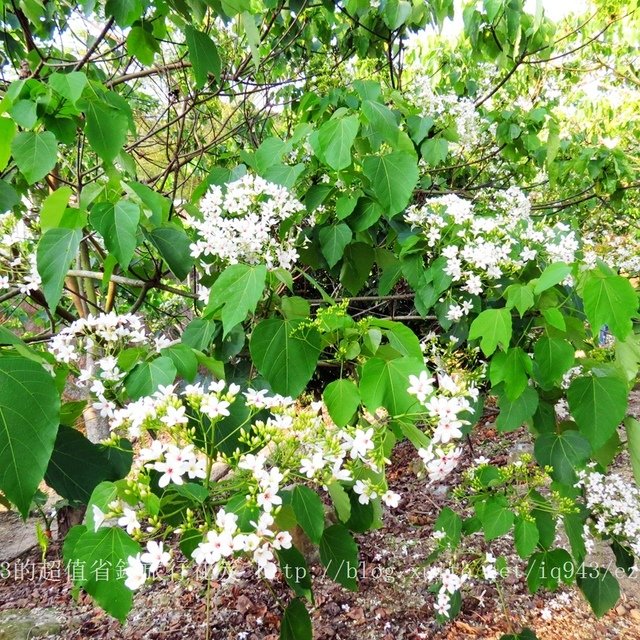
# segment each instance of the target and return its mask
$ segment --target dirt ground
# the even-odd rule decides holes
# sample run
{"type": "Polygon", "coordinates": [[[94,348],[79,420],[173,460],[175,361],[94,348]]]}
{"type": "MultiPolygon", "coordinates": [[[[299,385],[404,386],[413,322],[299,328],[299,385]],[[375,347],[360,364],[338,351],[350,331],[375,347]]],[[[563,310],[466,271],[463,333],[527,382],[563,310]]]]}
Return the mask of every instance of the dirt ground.
{"type": "MultiPolygon", "coordinates": [[[[446,490],[457,482],[455,475],[448,480],[448,486],[430,487],[412,471],[417,454],[407,442],[397,446],[389,473],[390,487],[404,496],[398,509],[386,518],[384,528],[358,537],[361,553],[359,592],[351,593],[323,576],[321,566],[314,567],[315,604],[311,609],[315,636],[318,640],[497,640],[504,634],[529,626],[541,640],[640,640],[640,573],[622,581],[623,597],[616,608],[598,621],[580,594],[572,588],[553,593],[528,594],[524,578],[524,565],[510,550],[509,540],[491,542],[492,553],[506,555],[513,570],[503,583],[501,593],[488,583],[478,582],[466,588],[460,617],[442,626],[434,621],[433,599],[425,573],[426,559],[435,546],[431,530],[440,507],[451,502],[446,490]]],[[[192,573],[186,578],[166,576],[137,592],[134,607],[124,627],[92,605],[90,599],[81,593],[75,602],[64,574],[55,570],[59,547],[53,544],[47,555],[48,569],[43,573],[41,553],[36,546],[13,559],[6,551],[17,548],[15,538],[26,535],[14,514],[0,513],[0,568],[4,566],[9,575],[0,576],[0,640],[39,637],[61,640],[92,638],[142,640],[204,639],[207,615],[205,583],[192,573]],[[27,617],[27,625],[9,635],[11,620],[27,617]],[[16,577],[15,566],[23,566],[23,574],[16,577]]],[[[257,582],[250,564],[239,563],[234,574],[211,584],[209,624],[211,638],[217,640],[278,640],[280,603],[288,601],[289,591],[282,579],[276,580],[272,591],[262,582],[257,582]]],[[[473,432],[473,452],[467,447],[467,460],[480,454],[499,464],[526,448],[524,433],[498,434],[490,423],[473,432]]],[[[592,562],[608,564],[611,559],[607,549],[597,549],[592,562]]],[[[627,471],[628,461],[623,453],[616,463],[617,470],[627,471]]],[[[488,549],[481,536],[473,541],[477,551],[488,549]]]]}

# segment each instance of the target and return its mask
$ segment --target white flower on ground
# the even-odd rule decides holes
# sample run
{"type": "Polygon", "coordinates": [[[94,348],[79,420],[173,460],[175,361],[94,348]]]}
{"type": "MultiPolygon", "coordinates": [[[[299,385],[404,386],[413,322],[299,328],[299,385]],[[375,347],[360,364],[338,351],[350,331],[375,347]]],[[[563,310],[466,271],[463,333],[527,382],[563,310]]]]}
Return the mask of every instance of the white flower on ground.
{"type": "Polygon", "coordinates": [[[443,589],[450,594],[454,594],[458,590],[459,590],[462,584],[462,580],[459,576],[447,569],[441,575],[441,581],[443,589]]]}
{"type": "Polygon", "coordinates": [[[399,494],[388,489],[381,497],[382,500],[388,507],[395,508],[399,505],[401,498],[399,494]]]}

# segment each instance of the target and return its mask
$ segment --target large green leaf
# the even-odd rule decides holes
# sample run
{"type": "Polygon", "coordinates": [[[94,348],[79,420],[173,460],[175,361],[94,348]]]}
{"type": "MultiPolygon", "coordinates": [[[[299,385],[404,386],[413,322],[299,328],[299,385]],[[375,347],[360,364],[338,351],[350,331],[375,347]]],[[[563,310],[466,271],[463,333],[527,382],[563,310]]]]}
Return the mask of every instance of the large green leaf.
{"type": "Polygon", "coordinates": [[[397,29],[405,23],[411,15],[412,11],[412,4],[406,0],[388,0],[384,6],[383,20],[392,32],[397,29]]]}
{"type": "Polygon", "coordinates": [[[65,499],[87,504],[95,488],[104,480],[116,480],[122,478],[128,471],[132,458],[132,453],[124,452],[124,465],[120,464],[122,460],[119,455],[111,459],[109,447],[94,444],[74,428],[60,425],[51,457],[45,476],[46,483],[65,499]]]}
{"type": "Polygon", "coordinates": [[[344,223],[337,224],[325,227],[320,230],[319,235],[321,250],[327,261],[329,267],[333,267],[343,256],[345,247],[348,245],[352,238],[352,232],[348,225],[344,223]]]}
{"type": "Polygon", "coordinates": [[[511,431],[518,428],[535,414],[539,403],[539,395],[533,387],[526,387],[520,396],[514,400],[510,400],[506,394],[500,396],[498,404],[500,412],[496,420],[496,425],[500,431],[511,431]]]}
{"type": "Polygon", "coordinates": [[[576,480],[576,470],[586,463],[592,451],[589,441],[577,431],[569,430],[561,433],[547,433],[538,437],[535,443],[535,454],[538,461],[541,465],[549,465],[553,468],[552,477],[562,483],[572,485],[576,480]]]}
{"type": "Polygon", "coordinates": [[[328,576],[346,588],[355,591],[357,587],[358,557],[358,548],[356,543],[346,527],[340,524],[336,524],[324,530],[319,546],[320,558],[328,576]]]}
{"type": "Polygon", "coordinates": [[[571,267],[563,262],[551,264],[546,267],[536,282],[534,289],[534,294],[539,294],[561,282],[571,273],[571,267]]]}
{"type": "Polygon", "coordinates": [[[438,137],[429,138],[422,143],[420,149],[421,154],[426,162],[433,167],[435,167],[443,163],[446,159],[449,153],[449,142],[444,138],[437,136],[438,137]]]}
{"type": "Polygon", "coordinates": [[[107,0],[105,7],[105,14],[114,17],[117,25],[121,27],[126,27],[130,25],[143,14],[144,10],[141,0],[107,0]]]}
{"type": "Polygon", "coordinates": [[[527,386],[532,369],[532,363],[530,358],[519,346],[494,355],[491,361],[490,372],[490,379],[493,386],[497,386],[499,383],[504,382],[504,388],[508,399],[514,401],[520,396],[527,386]]]}
{"type": "Polygon", "coordinates": [[[264,290],[267,273],[266,265],[256,265],[236,264],[228,267],[221,273],[211,288],[208,309],[216,309],[222,307],[221,316],[223,327],[223,338],[239,323],[245,320],[248,314],[254,312],[264,290]]]}
{"type": "Polygon", "coordinates": [[[540,380],[547,387],[556,385],[561,381],[562,377],[569,369],[573,365],[575,358],[575,351],[571,344],[563,339],[542,337],[537,341],[534,348],[535,362],[535,370],[536,378],[540,380]]]}
{"type": "Polygon", "coordinates": [[[296,598],[290,602],[286,609],[281,623],[280,640],[312,640],[313,635],[311,619],[307,610],[304,604],[300,599],[296,598]]]}
{"type": "Polygon", "coordinates": [[[143,65],[149,66],[153,64],[155,53],[160,53],[161,49],[159,43],[154,36],[150,22],[144,20],[141,26],[134,26],[130,31],[127,37],[126,42],[127,51],[131,56],[135,56],[143,65]]]}
{"type": "MultiPolygon", "coordinates": [[[[342,117],[335,117],[322,125],[318,131],[316,144],[314,149],[324,162],[334,169],[339,170],[347,168],[351,163],[351,148],[359,129],[359,121],[357,115],[342,117]]],[[[314,140],[312,137],[312,145],[314,140]]]]}
{"type": "Polygon", "coordinates": [[[383,407],[388,410],[391,417],[420,412],[420,405],[415,397],[408,393],[410,375],[419,375],[424,369],[424,363],[419,359],[406,356],[388,361],[378,358],[372,358],[367,361],[362,369],[360,384],[360,391],[363,402],[369,411],[374,412],[379,408],[383,407]]]}
{"type": "Polygon", "coordinates": [[[534,553],[530,558],[526,571],[527,584],[530,592],[535,592],[542,586],[552,590],[556,590],[561,580],[568,584],[572,582],[575,576],[576,571],[570,555],[565,549],[558,548],[551,550],[534,553]]]}
{"type": "Polygon", "coordinates": [[[193,382],[197,373],[198,365],[198,361],[193,349],[186,344],[176,344],[161,350],[162,355],[169,357],[173,362],[177,370],[177,374],[189,382],[193,382]]]}
{"type": "Polygon", "coordinates": [[[517,552],[520,558],[524,559],[530,556],[537,546],[539,539],[539,531],[534,521],[523,516],[518,516],[515,521],[514,532],[514,541],[517,552]]]}
{"type": "Polygon", "coordinates": [[[352,295],[356,295],[362,288],[369,279],[375,256],[373,248],[367,244],[360,242],[355,242],[345,247],[342,266],[341,265],[340,281],[352,295]]]}
{"type": "Polygon", "coordinates": [[[329,414],[337,426],[342,427],[346,425],[354,415],[360,403],[360,396],[357,385],[351,380],[347,379],[339,379],[328,384],[323,391],[323,399],[327,407],[329,414]]]}
{"type": "Polygon", "coordinates": [[[617,580],[606,568],[582,567],[578,573],[577,580],[578,586],[591,606],[593,611],[597,617],[603,617],[609,610],[613,608],[620,598],[620,588],[617,580]]]}
{"type": "Polygon", "coordinates": [[[156,226],[161,224],[167,221],[171,207],[171,201],[147,186],[138,182],[132,181],[126,184],[136,195],[142,203],[149,211],[149,213],[144,212],[149,218],[152,224],[156,226]]]}
{"type": "Polygon", "coordinates": [[[124,585],[125,577],[122,567],[127,567],[127,558],[140,552],[140,546],[118,527],[102,527],[96,532],[88,530],[81,535],[75,544],[70,557],[64,559],[76,561],[78,570],[74,572],[75,584],[85,590],[103,609],[123,623],[132,606],[133,592],[124,585]]]}
{"type": "Polygon", "coordinates": [[[57,159],[57,141],[55,136],[51,131],[37,132],[19,132],[13,139],[11,149],[15,162],[29,184],[37,182],[53,170],[57,159]]]}
{"type": "Polygon", "coordinates": [[[71,265],[77,254],[82,235],[82,229],[53,228],[46,231],[39,241],[37,249],[37,268],[42,280],[42,288],[48,305],[51,310],[55,309],[61,297],[65,277],[71,265]]]}
{"type": "Polygon", "coordinates": [[[369,125],[385,139],[389,144],[394,145],[398,139],[398,135],[400,131],[393,111],[381,103],[368,100],[362,102],[362,111],[369,125]]]}
{"type": "Polygon", "coordinates": [[[55,190],[48,195],[43,202],[40,211],[40,226],[43,231],[52,228],[63,226],[71,226],[66,224],[62,224],[63,217],[72,194],[72,188],[65,186],[55,190]]]}
{"type": "Polygon", "coordinates": [[[509,309],[516,308],[520,316],[523,317],[526,311],[534,305],[535,299],[531,285],[513,284],[506,287],[504,294],[507,300],[506,307],[509,309]]]}
{"type": "Polygon", "coordinates": [[[312,599],[312,589],[311,576],[309,568],[305,558],[295,546],[292,546],[288,549],[281,549],[277,551],[278,558],[282,572],[287,583],[297,595],[305,597],[310,600],[312,599]]]}
{"type": "Polygon", "coordinates": [[[86,121],[85,132],[90,145],[99,157],[106,163],[111,163],[120,152],[126,140],[129,121],[129,117],[127,113],[106,101],[99,98],[93,98],[89,100],[83,100],[79,103],[86,115],[86,121]]]}
{"type": "Polygon", "coordinates": [[[418,180],[418,170],[416,158],[407,152],[395,152],[381,156],[370,156],[364,159],[363,164],[364,173],[370,183],[371,190],[384,209],[387,215],[391,216],[403,210],[409,202],[418,180]]]}
{"type": "Polygon", "coordinates": [[[159,386],[166,386],[172,384],[177,374],[177,370],[171,358],[166,356],[161,356],[149,362],[145,362],[137,365],[127,377],[125,383],[128,394],[131,400],[136,400],[144,396],[148,396],[152,394],[157,390],[159,386]]]}
{"type": "Polygon", "coordinates": [[[449,508],[445,507],[440,512],[434,526],[434,532],[437,531],[444,533],[444,537],[440,538],[439,545],[448,547],[455,550],[459,545],[461,541],[462,529],[462,520],[459,515],[449,508]]]}
{"type": "Polygon", "coordinates": [[[496,349],[500,345],[503,349],[507,350],[512,334],[512,322],[510,310],[503,308],[501,309],[488,309],[480,313],[474,320],[471,325],[469,335],[470,340],[480,338],[480,346],[484,354],[487,356],[491,355],[496,349]]]}
{"type": "Polygon", "coordinates": [[[201,90],[207,82],[209,73],[212,73],[218,82],[220,81],[221,63],[219,54],[216,46],[212,39],[205,33],[199,31],[188,24],[185,29],[185,36],[197,88],[201,90]]]}
{"type": "Polygon", "coordinates": [[[0,214],[4,213],[12,208],[20,202],[20,197],[14,188],[4,180],[0,180],[0,214]]]}
{"type": "Polygon", "coordinates": [[[59,422],[60,402],[53,377],[41,365],[29,359],[15,356],[0,356],[0,489],[9,500],[16,505],[24,518],[28,515],[31,502],[45,473],[54,446],[59,422]]]}
{"type": "Polygon", "coordinates": [[[631,463],[636,483],[640,486],[640,422],[635,418],[628,416],[624,422],[627,435],[627,444],[631,460],[631,463]]]}
{"type": "Polygon", "coordinates": [[[316,329],[300,328],[301,320],[283,320],[272,318],[260,322],[253,331],[250,342],[250,351],[252,359],[258,370],[267,380],[275,392],[295,397],[302,392],[315,370],[320,352],[320,339],[316,329]]]}
{"type": "Polygon", "coordinates": [[[319,496],[311,489],[303,485],[297,485],[292,492],[292,506],[298,523],[313,542],[318,544],[324,530],[325,516],[325,512],[323,503],[319,496]]]}
{"type": "Polygon", "coordinates": [[[585,435],[590,442],[594,450],[599,449],[609,440],[624,417],[627,409],[627,386],[617,378],[589,376],[575,378],[567,391],[567,395],[570,411],[581,432],[585,435]]]}
{"type": "Polygon", "coordinates": [[[123,269],[127,269],[135,251],[136,245],[136,233],[140,217],[140,207],[135,203],[121,199],[115,205],[110,203],[100,203],[94,206],[89,217],[90,224],[103,236],[107,248],[116,258],[123,269]]]}
{"type": "Polygon", "coordinates": [[[630,282],[622,276],[603,273],[600,269],[589,273],[582,292],[585,312],[595,335],[599,332],[603,325],[607,325],[614,336],[621,340],[625,339],[632,329],[632,318],[636,314],[638,307],[638,296],[630,282]]]}
{"type": "Polygon", "coordinates": [[[206,352],[210,346],[213,339],[216,334],[217,329],[215,321],[202,318],[194,318],[186,327],[182,333],[181,342],[198,351],[206,352]]]}
{"type": "Polygon", "coordinates": [[[116,484],[110,481],[103,481],[95,487],[90,497],[87,507],[85,518],[85,523],[90,531],[96,529],[93,507],[99,508],[104,514],[109,511],[109,504],[118,498],[118,488],[116,484]]]}
{"type": "Polygon", "coordinates": [[[194,262],[190,252],[190,242],[184,230],[177,226],[171,224],[167,224],[160,227],[153,229],[149,234],[150,239],[166,262],[169,268],[179,280],[184,280],[193,266],[194,262]]]}
{"type": "Polygon", "coordinates": [[[482,523],[485,539],[490,541],[504,535],[510,531],[514,521],[514,514],[510,507],[508,500],[503,495],[487,498],[486,502],[482,503],[482,507],[477,509],[479,518],[482,523]]]}
{"type": "Polygon", "coordinates": [[[2,117],[0,120],[0,171],[3,171],[6,167],[11,154],[11,144],[16,133],[16,126],[12,119],[2,117]]]}
{"type": "Polygon", "coordinates": [[[56,72],[51,74],[48,78],[48,85],[57,93],[74,104],[79,100],[88,82],[87,77],[83,72],[77,71],[72,71],[68,73],[62,73],[56,72]]]}

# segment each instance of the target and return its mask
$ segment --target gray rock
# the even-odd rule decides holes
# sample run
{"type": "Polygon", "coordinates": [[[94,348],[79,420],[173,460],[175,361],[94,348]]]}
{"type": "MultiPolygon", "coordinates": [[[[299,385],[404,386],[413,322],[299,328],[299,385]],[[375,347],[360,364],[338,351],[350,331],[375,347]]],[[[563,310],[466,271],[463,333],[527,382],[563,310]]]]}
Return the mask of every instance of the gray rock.
{"type": "Polygon", "coordinates": [[[54,609],[30,609],[22,608],[20,609],[9,609],[0,611],[0,640],[27,640],[31,638],[39,638],[57,634],[62,631],[62,618],[60,612],[54,609]]]}

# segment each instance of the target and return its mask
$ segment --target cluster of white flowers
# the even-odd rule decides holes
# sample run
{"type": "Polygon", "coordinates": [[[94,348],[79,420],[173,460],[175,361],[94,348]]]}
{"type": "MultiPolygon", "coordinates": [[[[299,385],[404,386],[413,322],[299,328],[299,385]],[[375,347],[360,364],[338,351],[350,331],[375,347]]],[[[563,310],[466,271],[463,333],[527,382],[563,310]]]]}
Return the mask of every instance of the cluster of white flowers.
{"type": "Polygon", "coordinates": [[[448,568],[444,569],[435,565],[427,573],[426,577],[429,582],[439,582],[440,586],[437,595],[435,609],[438,614],[445,617],[449,617],[451,606],[451,597],[462,588],[463,585],[470,579],[466,573],[458,574],[448,568]]]}
{"type": "MultiPolygon", "coordinates": [[[[552,226],[534,221],[530,214],[530,202],[521,190],[513,187],[503,192],[493,192],[480,195],[478,204],[451,194],[429,199],[423,205],[413,205],[405,212],[405,220],[423,233],[429,248],[428,256],[433,260],[443,255],[446,260],[445,272],[462,291],[472,295],[481,295],[487,286],[504,275],[518,272],[534,259],[550,263],[561,261],[573,264],[579,244],[574,232],[566,225],[559,223],[552,226]]],[[[469,313],[473,306],[469,299],[464,299],[450,305],[448,319],[456,321],[469,313]]]]}
{"type": "Polygon", "coordinates": [[[198,239],[191,246],[191,255],[196,258],[203,257],[212,259],[224,264],[246,263],[251,264],[264,263],[270,268],[281,267],[289,270],[299,258],[295,245],[299,230],[295,225],[296,220],[305,210],[305,206],[284,187],[267,181],[250,173],[241,178],[227,184],[225,188],[213,185],[200,202],[202,218],[187,216],[187,224],[197,231],[198,239]]]}
{"type": "Polygon", "coordinates": [[[214,574],[222,569],[225,560],[239,552],[251,554],[254,561],[266,579],[273,580],[277,572],[274,551],[292,548],[292,536],[286,531],[274,531],[274,517],[268,512],[263,512],[257,520],[250,523],[256,530],[249,533],[243,533],[238,526],[238,516],[234,513],[227,513],[224,509],[220,509],[216,516],[215,527],[208,530],[203,539],[193,552],[192,556],[197,564],[205,563],[213,568],[214,574]]]}
{"type": "Polygon", "coordinates": [[[482,566],[482,574],[484,579],[488,581],[493,582],[498,578],[498,572],[496,566],[497,558],[491,553],[486,551],[484,562],[482,566]]]}
{"type": "MultiPolygon", "coordinates": [[[[303,407],[291,398],[251,389],[244,393],[244,403],[252,412],[239,432],[240,441],[249,447],[251,451],[220,457],[234,469],[246,495],[247,507],[257,510],[252,531],[240,530],[237,515],[220,510],[215,525],[206,526],[203,539],[192,555],[197,564],[206,564],[216,573],[236,554],[249,554],[267,579],[273,579],[276,573],[274,551],[291,547],[290,534],[274,529],[275,517],[282,505],[281,490],[289,476],[305,477],[310,483],[325,487],[337,481],[351,484],[361,503],[365,504],[378,497],[388,506],[397,506],[401,497],[389,489],[381,472],[388,461],[384,454],[384,431],[373,418],[370,424],[338,428],[330,419],[322,401],[303,407]]],[[[159,474],[158,484],[161,488],[207,479],[208,460],[193,446],[194,424],[205,419],[214,422],[228,416],[240,393],[238,385],[215,381],[205,387],[200,383],[187,385],[180,393],[174,385],[159,388],[152,396],[142,398],[116,411],[110,423],[115,436],[121,431],[140,439],[150,432],[154,434],[148,446],[140,448],[128,480],[139,489],[139,510],[128,504],[113,503],[107,515],[94,508],[94,521],[101,527],[106,518],[117,518],[117,523],[135,537],[141,535],[141,519],[146,518],[144,504],[152,470],[159,474]]],[[[131,557],[129,571],[129,584],[134,588],[143,584],[144,558],[131,557]]],[[[158,522],[151,519],[150,534],[157,530],[158,522]]]]}
{"type": "Polygon", "coordinates": [[[455,469],[462,454],[462,449],[456,446],[456,441],[462,437],[462,427],[469,422],[459,416],[472,408],[469,399],[476,400],[480,392],[473,384],[468,385],[463,381],[458,382],[451,376],[443,372],[437,374],[437,389],[435,379],[426,371],[422,371],[419,376],[410,375],[408,393],[414,395],[424,407],[427,415],[434,428],[429,446],[418,450],[431,482],[440,481],[455,469]]]}
{"type": "Polygon", "coordinates": [[[640,248],[634,230],[630,229],[622,235],[610,232],[587,233],[583,237],[584,262],[591,268],[595,267],[598,260],[602,261],[615,270],[619,270],[630,276],[636,276],[640,274],[640,248]]]}
{"type": "Polygon", "coordinates": [[[422,110],[425,117],[432,118],[439,129],[453,129],[457,132],[458,142],[452,144],[456,153],[465,153],[476,150],[479,146],[486,146],[490,141],[487,135],[488,123],[477,110],[472,99],[465,97],[461,97],[452,92],[446,93],[437,93],[433,91],[433,83],[432,78],[423,74],[418,74],[414,79],[412,90],[414,103],[422,110]]]}
{"type": "Polygon", "coordinates": [[[16,287],[22,294],[28,294],[40,288],[42,281],[37,269],[35,245],[36,237],[34,232],[23,218],[17,216],[11,212],[0,214],[0,292],[16,287]]]}
{"type": "MultiPolygon", "coordinates": [[[[235,384],[230,384],[225,392],[226,383],[222,381],[214,381],[208,385],[208,391],[199,383],[186,385],[181,394],[176,393],[176,385],[160,386],[152,396],[145,396],[114,411],[110,424],[113,431],[126,429],[128,437],[139,438],[143,432],[157,427],[159,422],[163,430],[188,424],[187,407],[188,406],[211,420],[229,416],[229,407],[235,400],[241,388],[235,384]],[[183,403],[183,397],[188,402],[186,407],[183,403]]],[[[144,449],[141,455],[145,461],[156,460],[166,453],[165,446],[155,441],[150,449],[144,449]]]]}
{"type": "MultiPolygon", "coordinates": [[[[118,356],[126,347],[143,345],[151,341],[140,317],[130,314],[118,315],[112,312],[80,319],[74,322],[52,338],[49,344],[49,350],[58,362],[74,365],[79,373],[77,380],[78,386],[86,386],[95,398],[94,407],[102,416],[110,418],[115,415],[117,405],[113,400],[116,390],[127,373],[118,367],[118,356]]],[[[156,338],[154,347],[158,350],[170,343],[164,337],[156,338]]]]}
{"type": "Polygon", "coordinates": [[[618,474],[603,474],[590,469],[578,472],[578,482],[576,486],[583,489],[585,504],[594,520],[591,531],[600,537],[613,537],[622,544],[629,547],[635,556],[640,557],[640,489],[618,474]]]}
{"type": "Polygon", "coordinates": [[[372,480],[370,471],[378,475],[389,461],[383,454],[383,437],[376,437],[383,432],[376,429],[376,421],[372,418],[371,426],[346,426],[339,429],[327,416],[326,407],[319,401],[305,407],[295,406],[290,398],[275,397],[276,407],[271,406],[275,399],[267,397],[263,392],[247,392],[247,403],[258,408],[266,406],[277,413],[263,422],[257,421],[253,426],[257,434],[252,445],[260,441],[265,446],[272,442],[284,444],[295,443],[295,449],[289,453],[290,465],[309,480],[325,488],[334,482],[354,482],[353,491],[358,494],[360,503],[365,504],[379,497],[388,507],[395,507],[399,504],[400,496],[388,488],[384,479],[372,480]]]}
{"type": "Polygon", "coordinates": [[[154,573],[162,566],[168,566],[171,558],[170,552],[164,550],[164,543],[151,540],[147,542],[147,551],[143,553],[128,557],[128,564],[124,569],[125,577],[125,586],[131,590],[135,590],[139,588],[146,582],[148,575],[154,573]]]}

